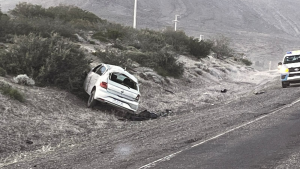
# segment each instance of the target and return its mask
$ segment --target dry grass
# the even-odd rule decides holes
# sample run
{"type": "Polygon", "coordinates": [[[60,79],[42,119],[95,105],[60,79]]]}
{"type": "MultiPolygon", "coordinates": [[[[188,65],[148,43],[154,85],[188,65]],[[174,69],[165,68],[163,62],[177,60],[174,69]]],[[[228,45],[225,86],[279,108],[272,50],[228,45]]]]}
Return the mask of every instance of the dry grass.
{"type": "MultiPolygon", "coordinates": [[[[85,103],[67,92],[49,88],[27,87],[14,84],[10,84],[19,90],[23,92],[26,98],[26,103],[21,103],[1,94],[0,95],[0,163],[8,164],[17,160],[18,161],[24,157],[24,153],[29,152],[46,152],[51,151],[58,147],[65,147],[83,142],[93,136],[98,137],[104,133],[108,134],[104,129],[112,129],[122,127],[123,123],[119,122],[117,118],[112,114],[99,112],[99,111],[86,108],[85,103]]],[[[2,78],[1,81],[7,81],[7,79],[2,78]]]]}

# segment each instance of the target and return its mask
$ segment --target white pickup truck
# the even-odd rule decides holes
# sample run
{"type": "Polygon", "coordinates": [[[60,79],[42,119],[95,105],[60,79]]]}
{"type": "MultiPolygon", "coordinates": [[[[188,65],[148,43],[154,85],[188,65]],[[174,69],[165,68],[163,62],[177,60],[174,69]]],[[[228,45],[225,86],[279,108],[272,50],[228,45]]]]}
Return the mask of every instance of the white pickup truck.
{"type": "Polygon", "coordinates": [[[283,61],[278,63],[278,65],[280,69],[280,78],[282,83],[282,87],[285,88],[291,85],[289,84],[292,83],[300,83],[300,50],[296,51],[293,51],[287,52],[285,56],[283,57],[283,61]]]}

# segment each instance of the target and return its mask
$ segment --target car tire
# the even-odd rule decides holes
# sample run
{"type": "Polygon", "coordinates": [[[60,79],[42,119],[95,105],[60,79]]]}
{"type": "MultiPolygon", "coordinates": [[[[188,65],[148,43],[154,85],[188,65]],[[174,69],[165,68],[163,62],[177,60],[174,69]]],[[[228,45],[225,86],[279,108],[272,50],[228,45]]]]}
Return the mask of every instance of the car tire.
{"type": "Polygon", "coordinates": [[[289,84],[291,83],[286,82],[282,82],[282,88],[286,88],[291,85],[289,84]]]}
{"type": "Polygon", "coordinates": [[[88,100],[87,105],[88,108],[93,108],[95,105],[97,101],[97,100],[94,99],[95,93],[95,89],[93,89],[88,100]]]}

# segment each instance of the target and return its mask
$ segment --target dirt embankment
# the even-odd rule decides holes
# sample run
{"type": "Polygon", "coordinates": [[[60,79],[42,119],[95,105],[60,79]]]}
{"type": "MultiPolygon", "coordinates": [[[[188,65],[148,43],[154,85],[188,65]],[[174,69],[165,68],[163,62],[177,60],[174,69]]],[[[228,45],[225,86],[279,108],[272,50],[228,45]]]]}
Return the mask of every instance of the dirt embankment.
{"type": "Polygon", "coordinates": [[[9,83],[23,93],[26,99],[26,103],[20,103],[0,94],[0,131],[0,167],[13,167],[20,165],[31,167],[37,166],[41,168],[67,168],[62,161],[74,161],[73,168],[86,165],[95,168],[129,168],[140,164],[141,159],[148,161],[155,159],[158,153],[164,154],[211,135],[220,128],[230,126],[229,121],[239,117],[234,114],[226,114],[215,116],[215,110],[224,104],[231,104],[231,101],[244,97],[264,88],[267,83],[266,79],[272,80],[276,72],[261,73],[241,65],[237,66],[233,60],[229,59],[222,61],[210,57],[201,61],[194,61],[181,55],[180,61],[185,63],[186,74],[180,79],[162,78],[148,68],[137,68],[136,74],[141,84],[140,88],[142,96],[140,104],[140,111],[147,109],[152,112],[161,112],[168,108],[173,112],[171,116],[163,117],[155,120],[145,121],[132,121],[123,117],[124,113],[108,106],[100,105],[94,110],[86,108],[84,101],[64,91],[52,88],[27,87],[10,83],[9,78],[1,78],[0,80],[9,83]],[[95,155],[90,152],[100,153],[95,155]],[[200,127],[202,132],[198,133],[200,127]]]}

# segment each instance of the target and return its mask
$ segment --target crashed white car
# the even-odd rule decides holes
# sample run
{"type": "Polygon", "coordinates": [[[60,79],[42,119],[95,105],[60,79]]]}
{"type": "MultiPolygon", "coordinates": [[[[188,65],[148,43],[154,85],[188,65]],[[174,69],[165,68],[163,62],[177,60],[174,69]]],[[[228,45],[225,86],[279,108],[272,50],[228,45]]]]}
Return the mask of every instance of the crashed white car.
{"type": "Polygon", "coordinates": [[[132,75],[122,68],[118,66],[111,65],[105,64],[100,64],[94,68],[88,73],[84,83],[84,89],[90,96],[87,105],[89,107],[93,107],[96,103],[98,101],[105,103],[133,112],[137,111],[139,103],[140,95],[138,83],[137,79],[132,75]]]}

